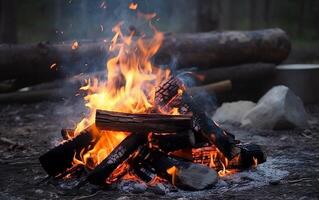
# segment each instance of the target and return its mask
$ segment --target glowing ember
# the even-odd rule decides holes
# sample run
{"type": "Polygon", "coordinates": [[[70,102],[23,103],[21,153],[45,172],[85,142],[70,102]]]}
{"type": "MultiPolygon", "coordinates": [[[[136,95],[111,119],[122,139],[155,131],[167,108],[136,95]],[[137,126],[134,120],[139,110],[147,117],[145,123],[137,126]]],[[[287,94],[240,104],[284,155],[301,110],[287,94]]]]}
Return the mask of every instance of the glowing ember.
{"type": "Polygon", "coordinates": [[[131,2],[129,5],[129,9],[134,10],[136,10],[138,6],[138,4],[134,2],[131,2]]]}
{"type": "Polygon", "coordinates": [[[71,48],[73,49],[71,50],[74,50],[78,48],[79,47],[79,43],[76,41],[75,40],[72,44],[71,48]]]}
{"type": "Polygon", "coordinates": [[[50,66],[50,69],[52,69],[56,67],[57,65],[58,64],[54,63],[50,66]]]}

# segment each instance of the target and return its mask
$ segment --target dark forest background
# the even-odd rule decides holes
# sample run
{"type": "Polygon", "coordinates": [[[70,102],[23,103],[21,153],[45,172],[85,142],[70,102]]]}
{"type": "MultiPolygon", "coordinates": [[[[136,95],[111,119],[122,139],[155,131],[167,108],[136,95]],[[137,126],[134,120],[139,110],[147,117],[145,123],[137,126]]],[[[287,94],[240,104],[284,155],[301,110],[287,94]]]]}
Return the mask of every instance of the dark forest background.
{"type": "MultiPolygon", "coordinates": [[[[293,55],[298,54],[298,58],[296,62],[317,62],[316,58],[319,53],[319,0],[313,0],[194,0],[135,0],[138,4],[138,10],[144,13],[157,12],[157,18],[153,21],[161,31],[172,32],[200,32],[218,30],[247,30],[277,27],[284,29],[289,35],[293,43],[293,55]]],[[[128,4],[134,0],[49,0],[0,0],[0,43],[17,43],[60,42],[72,40],[93,40],[105,37],[110,36],[112,27],[121,20],[130,21],[136,16],[136,11],[128,9],[128,4]]]]}

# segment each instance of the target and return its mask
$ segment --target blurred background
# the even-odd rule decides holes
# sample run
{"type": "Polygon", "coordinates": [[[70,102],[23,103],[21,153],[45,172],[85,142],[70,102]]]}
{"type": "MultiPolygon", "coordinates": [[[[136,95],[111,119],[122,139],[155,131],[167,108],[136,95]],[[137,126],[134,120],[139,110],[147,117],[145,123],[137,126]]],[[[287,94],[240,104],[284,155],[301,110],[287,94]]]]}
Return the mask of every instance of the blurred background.
{"type": "MultiPolygon", "coordinates": [[[[279,27],[288,34],[292,46],[289,56],[281,63],[288,64],[317,64],[319,60],[319,1],[313,0],[194,0],[74,0],[26,0],[22,1],[12,0],[0,0],[0,44],[32,44],[39,45],[35,48],[48,48],[44,45],[57,44],[65,44],[70,46],[74,41],[87,42],[103,41],[104,38],[110,38],[113,34],[112,27],[123,19],[128,27],[131,23],[138,27],[147,26],[147,22],[141,23],[136,20],[137,12],[158,14],[153,21],[160,31],[178,33],[193,33],[215,31],[238,30],[254,30],[279,27]],[[133,2],[138,4],[138,10],[129,9],[129,4],[133,2]]],[[[38,62],[37,66],[33,62],[33,55],[40,55],[37,50],[31,54],[23,53],[25,58],[16,59],[18,55],[9,52],[20,52],[20,47],[14,47],[12,51],[7,47],[3,47],[0,57],[1,72],[2,76],[0,86],[3,92],[11,92],[29,85],[46,81],[51,81],[68,73],[78,67],[91,67],[90,73],[96,69],[100,70],[105,64],[105,59],[95,60],[89,64],[86,58],[76,58],[77,62],[69,62],[69,57],[62,62],[55,61],[55,56],[51,56],[50,59],[45,60],[45,55],[40,58],[34,57],[34,61],[43,59],[48,62],[38,62]],[[28,60],[28,68],[33,70],[21,70],[21,63],[25,64],[24,60],[28,60]],[[57,71],[47,72],[49,68],[56,66],[57,71]],[[11,60],[18,60],[12,64],[11,60]],[[13,85],[11,80],[15,79],[13,85]],[[8,79],[10,83],[7,87],[8,79]]],[[[256,78],[254,84],[249,83],[250,87],[255,86],[262,79],[256,78]]],[[[263,91],[258,86],[257,91],[263,91]]],[[[253,93],[256,98],[260,96],[253,93]]],[[[88,53],[88,58],[93,57],[88,53]]],[[[243,89],[238,89],[241,94],[243,89]]],[[[246,84],[243,88],[249,88],[246,84]]],[[[33,46],[27,48],[33,49],[33,46]]]]}
{"type": "MultiPolygon", "coordinates": [[[[139,10],[143,12],[155,12],[158,14],[157,25],[161,31],[174,32],[198,32],[216,30],[245,30],[274,27],[280,27],[288,33],[297,46],[318,46],[319,38],[319,1],[313,0],[237,0],[149,0],[136,0],[139,6],[139,10]]],[[[134,13],[126,7],[132,1],[126,0],[56,0],[52,1],[44,0],[26,0],[22,1],[12,0],[1,0],[0,8],[1,12],[0,20],[1,24],[0,29],[1,35],[0,39],[1,43],[27,43],[43,41],[54,41],[54,42],[77,39],[89,39],[103,37],[110,33],[111,27],[120,20],[130,17],[134,13]]]]}

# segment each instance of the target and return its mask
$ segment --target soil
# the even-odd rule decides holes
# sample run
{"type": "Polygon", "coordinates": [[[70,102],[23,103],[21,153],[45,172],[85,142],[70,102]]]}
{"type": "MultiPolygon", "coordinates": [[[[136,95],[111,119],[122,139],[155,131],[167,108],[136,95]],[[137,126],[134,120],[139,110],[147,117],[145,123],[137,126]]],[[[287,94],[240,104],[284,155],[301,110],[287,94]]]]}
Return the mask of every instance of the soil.
{"type": "Polygon", "coordinates": [[[249,130],[230,125],[222,126],[235,134],[236,138],[246,142],[251,142],[259,144],[267,151],[268,161],[251,172],[244,172],[236,176],[228,177],[222,181],[228,187],[218,186],[222,189],[214,189],[198,192],[177,192],[173,194],[159,195],[149,192],[138,194],[126,193],[122,191],[106,189],[87,192],[79,191],[67,192],[51,182],[43,181],[46,174],[39,164],[38,157],[53,147],[61,141],[60,131],[62,127],[72,127],[85,113],[72,102],[59,103],[43,102],[42,103],[22,105],[0,105],[0,112],[0,199],[123,199],[219,199],[319,199],[319,105],[308,106],[310,127],[306,129],[301,129],[282,131],[249,130]],[[239,176],[242,181],[235,181],[239,176]],[[271,171],[272,167],[276,170],[271,171]]]}

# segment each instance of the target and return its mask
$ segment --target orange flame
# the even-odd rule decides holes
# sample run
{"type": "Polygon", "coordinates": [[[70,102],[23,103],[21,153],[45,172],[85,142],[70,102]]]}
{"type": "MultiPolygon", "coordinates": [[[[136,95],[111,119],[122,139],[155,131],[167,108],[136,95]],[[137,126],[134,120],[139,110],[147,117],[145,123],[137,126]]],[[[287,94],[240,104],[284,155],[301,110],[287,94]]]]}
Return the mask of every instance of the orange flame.
{"type": "Polygon", "coordinates": [[[73,49],[71,50],[75,50],[79,47],[79,43],[76,41],[75,40],[72,44],[71,48],[73,49]]]}
{"type": "MultiPolygon", "coordinates": [[[[81,87],[81,90],[85,90],[88,94],[84,98],[89,109],[89,115],[77,124],[74,135],[75,136],[95,122],[95,113],[97,109],[112,111],[131,113],[148,113],[154,108],[155,100],[155,89],[159,84],[170,76],[169,70],[164,70],[152,65],[151,60],[160,47],[164,37],[163,34],[152,27],[154,34],[152,38],[146,41],[142,38],[133,40],[133,34],[127,36],[122,33],[121,29],[122,21],[112,29],[115,34],[111,41],[109,48],[110,54],[115,54],[115,56],[110,58],[107,62],[106,66],[107,70],[107,80],[90,79],[85,86],[81,87]]],[[[74,166],[80,164],[92,169],[104,160],[110,153],[128,134],[123,132],[105,131],[99,131],[95,130],[94,136],[97,142],[90,150],[83,150],[79,155],[75,155],[73,161],[74,166]]]]}
{"type": "Polygon", "coordinates": [[[175,185],[176,181],[176,174],[178,169],[174,166],[170,167],[172,168],[167,169],[167,173],[171,175],[172,177],[172,184],[175,185]]]}

